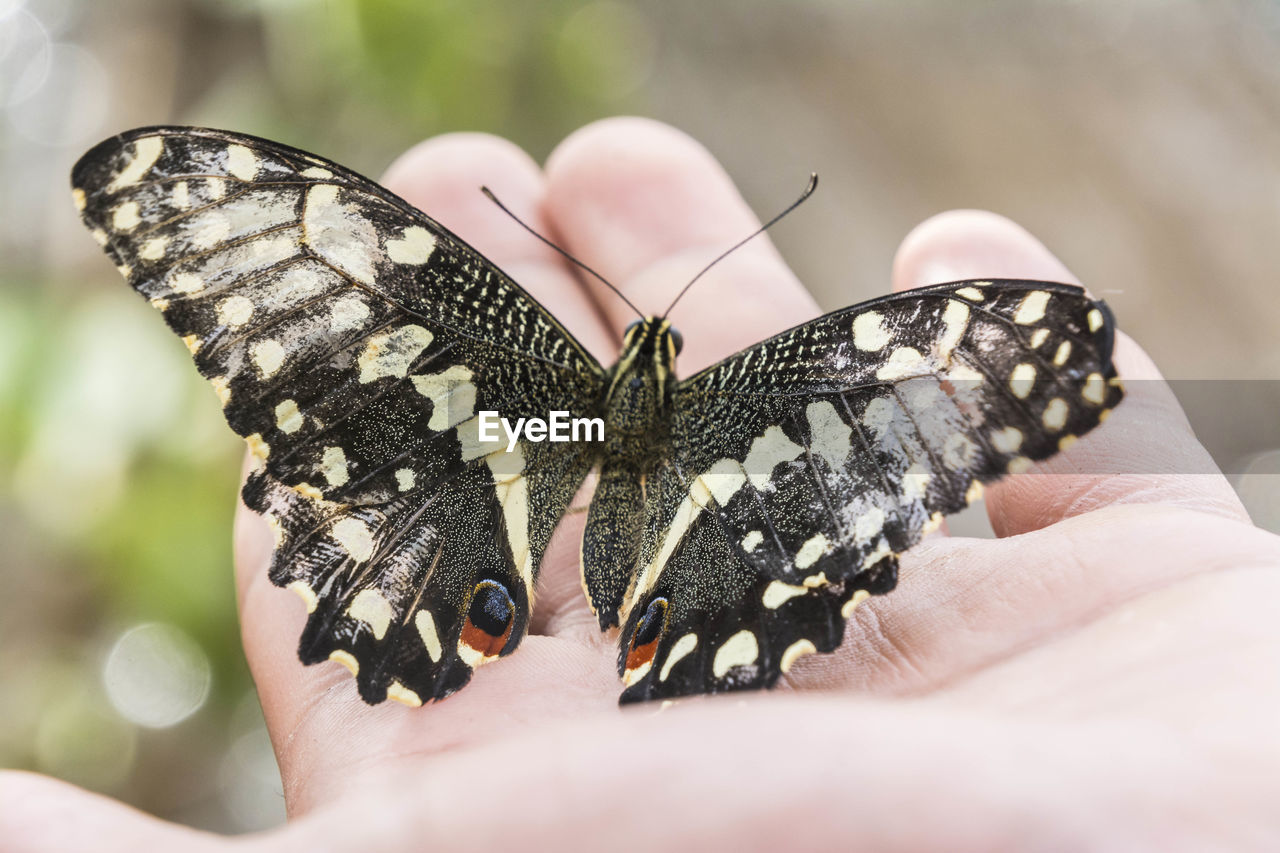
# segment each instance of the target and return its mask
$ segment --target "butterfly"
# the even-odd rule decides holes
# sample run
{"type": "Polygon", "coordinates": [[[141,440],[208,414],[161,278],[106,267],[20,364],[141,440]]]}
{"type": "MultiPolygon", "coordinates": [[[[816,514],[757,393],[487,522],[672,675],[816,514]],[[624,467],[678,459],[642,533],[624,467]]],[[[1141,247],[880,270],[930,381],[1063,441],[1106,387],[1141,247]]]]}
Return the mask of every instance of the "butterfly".
{"type": "Polygon", "coordinates": [[[830,313],[763,341],[683,380],[675,375],[682,339],[665,316],[645,316],[625,330],[617,363],[606,369],[533,297],[459,237],[385,188],[331,161],[253,136],[186,126],[129,130],[90,149],[72,169],[73,198],[86,224],[131,286],[163,314],[219,397],[228,423],[257,459],[241,494],[248,507],[264,515],[276,538],[269,578],[300,595],[309,613],[297,653],[306,665],[333,659],[350,669],[366,703],[393,699],[414,706],[449,695],[467,683],[476,667],[514,651],[527,631],[539,565],[553,530],[587,476],[596,478],[581,545],[582,585],[602,630],[618,626],[622,702],[772,686],[802,655],[835,650],[855,606],[896,586],[898,557],[993,482],[1062,450],[1105,419],[1124,395],[1111,360],[1115,324],[1107,307],[1076,286],[1038,281],[962,281],[891,295],[830,313]],[[491,419],[554,419],[556,413],[572,422],[603,424],[597,440],[549,441],[528,430],[512,441],[491,419]]]}

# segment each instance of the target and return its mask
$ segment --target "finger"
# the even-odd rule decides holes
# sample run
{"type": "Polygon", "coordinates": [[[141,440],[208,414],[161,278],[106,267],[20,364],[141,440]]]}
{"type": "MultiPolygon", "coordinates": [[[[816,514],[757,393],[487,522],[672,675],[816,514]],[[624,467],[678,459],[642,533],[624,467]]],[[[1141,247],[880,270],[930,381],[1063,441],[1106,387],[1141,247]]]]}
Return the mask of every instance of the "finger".
{"type": "MultiPolygon", "coordinates": [[[[393,749],[408,730],[420,731],[427,717],[389,702],[372,709],[362,704],[346,671],[329,663],[305,668],[294,654],[305,620],[304,609],[292,594],[275,588],[266,577],[274,540],[263,518],[240,505],[236,527],[237,578],[244,645],[284,775],[291,804],[309,796],[306,790],[330,781],[318,768],[338,773],[353,758],[352,749],[367,759],[371,753],[393,749]]],[[[515,146],[492,137],[471,134],[441,137],[420,144],[392,165],[385,180],[387,187],[426,211],[516,278],[591,348],[610,340],[591,302],[557,254],[519,228],[477,190],[483,183],[491,186],[512,209],[521,212],[535,229],[548,227],[541,214],[543,183],[537,164],[515,146]]],[[[559,651],[544,656],[546,667],[562,666],[559,651]]],[[[516,673],[495,679],[500,691],[516,673]]],[[[503,661],[485,668],[501,672],[503,661]]],[[[527,661],[539,661],[538,655],[524,655],[527,661]]]]}
{"type": "MultiPolygon", "coordinates": [[[[666,125],[645,119],[621,118],[597,122],[578,131],[561,143],[547,161],[547,213],[572,252],[615,284],[645,313],[661,313],[680,289],[712,259],[759,227],[759,222],[715,158],[692,138],[666,125]]],[[[766,235],[761,235],[722,261],[683,297],[672,318],[685,337],[680,373],[686,375],[727,354],[816,315],[816,303],[782,261],[766,235]]],[[[616,329],[622,329],[635,316],[619,299],[597,284],[593,291],[616,329]]]]}
{"type": "MultiPolygon", "coordinates": [[[[1189,506],[1233,518],[1247,518],[1237,497],[1195,436],[1179,404],[1152,361],[1130,337],[1119,332],[1113,358],[1128,394],[1110,419],[1060,455],[1039,464],[1027,475],[1012,477],[987,492],[987,509],[997,535],[1006,536],[1044,527],[1063,518],[1117,503],[1165,503],[1189,506]]],[[[1079,283],[1069,270],[1027,231],[1001,216],[981,211],[953,211],[926,220],[903,241],[894,263],[894,289],[899,291],[928,284],[971,278],[1018,278],[1079,283]]]]}
{"type": "Polygon", "coordinates": [[[51,778],[4,770],[0,775],[0,848],[7,853],[54,853],[71,850],[91,850],[109,853],[144,850],[178,850],[196,852],[229,850],[232,846],[229,841],[184,827],[164,822],[130,808],[121,803],[51,778]]]}

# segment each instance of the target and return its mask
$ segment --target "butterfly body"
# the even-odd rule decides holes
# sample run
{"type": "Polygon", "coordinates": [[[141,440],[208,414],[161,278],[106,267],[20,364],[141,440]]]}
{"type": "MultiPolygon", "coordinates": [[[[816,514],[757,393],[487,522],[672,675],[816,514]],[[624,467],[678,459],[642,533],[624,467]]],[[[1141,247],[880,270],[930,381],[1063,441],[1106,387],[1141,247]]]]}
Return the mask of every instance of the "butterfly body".
{"type": "Polygon", "coordinates": [[[1106,307],[1072,285],[1010,280],[957,282],[889,296],[819,317],[744,350],[681,381],[675,374],[680,338],[664,317],[648,317],[626,330],[617,363],[607,370],[531,295],[448,229],[372,181],[314,155],[251,136],[197,128],[161,127],[132,130],[92,148],[72,170],[73,193],[86,223],[132,286],[160,310],[217,393],[227,420],[258,459],[242,493],[247,506],[265,516],[277,539],[269,577],[300,595],[309,613],[298,650],[304,664],[335,660],[352,670],[362,699],[417,704],[454,693],[484,663],[515,651],[528,628],[538,569],[556,524],[591,471],[597,481],[582,539],[583,586],[602,628],[619,625],[623,701],[770,686],[803,655],[836,649],[854,606],[896,583],[898,556],[991,483],[1058,452],[1102,421],[1123,395],[1111,363],[1113,324],[1106,307]],[[604,421],[603,441],[552,442],[484,435],[483,411],[515,421],[558,413],[604,421]]]}

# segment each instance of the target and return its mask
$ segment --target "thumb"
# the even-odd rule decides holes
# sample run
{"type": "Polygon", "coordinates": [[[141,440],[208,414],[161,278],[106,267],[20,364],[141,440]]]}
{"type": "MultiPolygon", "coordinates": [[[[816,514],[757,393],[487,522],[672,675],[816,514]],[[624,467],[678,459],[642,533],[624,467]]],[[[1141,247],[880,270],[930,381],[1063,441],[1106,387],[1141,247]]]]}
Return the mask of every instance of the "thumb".
{"type": "Polygon", "coordinates": [[[231,841],[166,822],[137,811],[121,803],[52,778],[24,772],[4,771],[0,773],[0,850],[4,853],[40,853],[70,850],[94,850],[103,853],[144,850],[180,850],[196,852],[229,850],[231,841]]]}

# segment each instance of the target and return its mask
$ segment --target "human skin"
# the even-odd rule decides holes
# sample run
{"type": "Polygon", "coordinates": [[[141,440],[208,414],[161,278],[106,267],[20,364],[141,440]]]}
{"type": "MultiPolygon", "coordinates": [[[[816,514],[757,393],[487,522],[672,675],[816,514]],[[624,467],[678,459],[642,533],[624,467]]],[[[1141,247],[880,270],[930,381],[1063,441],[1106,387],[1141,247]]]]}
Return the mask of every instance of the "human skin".
{"type": "MultiPolygon", "coordinates": [[[[0,851],[262,848],[270,851],[512,849],[841,849],[904,851],[1280,849],[1280,538],[1255,528],[1223,476],[1184,472],[1213,468],[1151,360],[1121,332],[1114,359],[1131,392],[1107,422],[1059,456],[987,490],[986,503],[998,540],[931,537],[904,556],[898,590],[865,602],[851,619],[840,651],[802,659],[777,690],[618,709],[615,634],[600,635],[580,590],[577,545],[586,514],[566,516],[543,562],[530,634],[515,654],[481,668],[463,692],[424,708],[362,704],[345,669],[331,664],[304,668],[292,654],[305,618],[301,603],[266,579],[271,537],[262,519],[241,507],[236,526],[237,583],[243,639],[281,769],[290,823],[271,832],[231,840],[168,824],[61,782],[25,773],[0,773],[0,851]]],[[[637,118],[593,123],[564,140],[542,170],[516,146],[491,136],[449,135],[422,142],[391,166],[384,183],[477,247],[543,302],[604,364],[613,361],[620,330],[634,317],[620,301],[501,215],[475,188],[486,183],[516,212],[605,275],[646,311],[660,311],[690,274],[758,224],[724,172],[703,148],[672,128],[637,118]]],[[[683,299],[673,318],[687,342],[679,364],[683,375],[820,312],[764,236],[723,261],[683,299]]],[[[931,218],[907,236],[893,265],[894,290],[976,276],[1076,280],[1042,245],[1017,225],[988,212],[958,211],[931,218]]]]}

